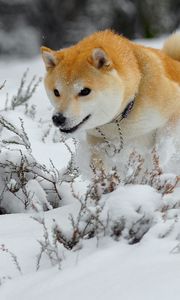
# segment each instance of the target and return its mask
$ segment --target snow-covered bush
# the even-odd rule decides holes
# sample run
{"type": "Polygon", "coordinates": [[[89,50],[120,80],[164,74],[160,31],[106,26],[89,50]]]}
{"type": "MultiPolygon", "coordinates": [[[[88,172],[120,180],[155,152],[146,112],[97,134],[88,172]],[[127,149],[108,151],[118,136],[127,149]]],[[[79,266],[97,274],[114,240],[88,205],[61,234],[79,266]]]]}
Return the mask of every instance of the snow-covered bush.
{"type": "Polygon", "coordinates": [[[77,175],[72,162],[73,158],[71,159],[67,169],[59,171],[55,167],[52,162],[50,170],[44,165],[37,162],[32,153],[31,146],[27,135],[24,129],[23,122],[21,119],[21,130],[17,128],[2,117],[1,116],[0,124],[14,134],[10,139],[2,140],[2,148],[0,154],[0,170],[1,202],[1,207],[8,213],[23,211],[44,211],[61,206],[61,196],[60,189],[63,182],[68,182],[74,179],[77,175]]]}
{"type": "MultiPolygon", "coordinates": [[[[5,139],[1,138],[0,151],[0,209],[1,213],[6,213],[38,211],[46,211],[61,205],[60,187],[63,182],[70,181],[77,176],[77,171],[74,166],[74,155],[64,140],[62,141],[69,151],[71,155],[71,159],[67,167],[68,168],[58,171],[51,161],[51,167],[49,168],[37,161],[33,155],[29,138],[25,130],[23,120],[19,118],[19,124],[14,124],[6,119],[3,115],[4,112],[15,109],[20,106],[24,106],[26,109],[25,114],[29,114],[32,119],[34,117],[27,108],[28,103],[27,102],[33,95],[41,79],[36,79],[35,75],[28,85],[26,84],[27,78],[27,70],[23,75],[16,95],[9,100],[7,97],[7,99],[4,111],[1,111],[2,115],[0,116],[1,136],[6,130],[5,139]]],[[[4,84],[0,87],[3,88],[4,84]]]]}

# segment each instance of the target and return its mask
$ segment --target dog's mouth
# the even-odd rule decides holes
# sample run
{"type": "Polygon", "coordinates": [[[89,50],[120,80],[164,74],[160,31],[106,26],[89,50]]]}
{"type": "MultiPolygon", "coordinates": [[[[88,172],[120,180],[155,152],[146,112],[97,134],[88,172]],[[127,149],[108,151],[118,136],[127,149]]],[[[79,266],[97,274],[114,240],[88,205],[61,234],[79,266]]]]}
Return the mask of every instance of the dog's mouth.
{"type": "Polygon", "coordinates": [[[91,115],[90,114],[84,118],[80,123],[73,127],[69,128],[59,128],[61,132],[67,133],[71,133],[75,131],[83,124],[89,119],[91,115]]]}

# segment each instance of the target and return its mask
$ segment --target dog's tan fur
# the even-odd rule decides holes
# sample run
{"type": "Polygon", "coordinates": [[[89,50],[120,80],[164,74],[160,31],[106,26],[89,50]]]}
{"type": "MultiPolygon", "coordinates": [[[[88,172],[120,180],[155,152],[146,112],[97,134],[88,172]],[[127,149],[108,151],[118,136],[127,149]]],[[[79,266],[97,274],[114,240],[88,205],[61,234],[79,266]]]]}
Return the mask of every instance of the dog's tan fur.
{"type": "MultiPolygon", "coordinates": [[[[106,95],[110,95],[109,100],[106,100],[105,108],[108,114],[108,101],[109,103],[109,110],[113,110],[112,106],[117,105],[116,112],[112,112],[107,122],[103,123],[97,124],[106,135],[108,139],[114,139],[117,134],[112,120],[121,114],[131,99],[135,98],[135,104],[127,119],[124,119],[121,123],[121,129],[126,141],[151,135],[154,131],[167,125],[168,123],[174,125],[180,119],[180,61],[180,33],[173,34],[166,42],[163,50],[152,49],[133,42],[108,30],[95,33],[69,48],[63,49],[59,51],[54,51],[46,47],[42,47],[42,55],[47,69],[47,73],[45,79],[45,85],[48,95],[51,99],[57,111],[64,113],[68,112],[68,117],[80,120],[83,108],[83,100],[90,104],[95,101],[99,102],[103,110],[103,103],[98,99],[100,91],[105,100],[106,95]],[[94,90],[92,94],[83,99],[80,98],[74,90],[74,82],[83,82],[83,86],[87,86],[94,90]],[[61,87],[61,97],[58,98],[53,95],[53,89],[60,83],[61,87]],[[119,97],[119,106],[113,102],[113,96],[116,92],[119,97]]],[[[93,127],[87,122],[86,128],[88,135],[88,142],[93,143],[101,141],[101,138],[93,127]]]]}

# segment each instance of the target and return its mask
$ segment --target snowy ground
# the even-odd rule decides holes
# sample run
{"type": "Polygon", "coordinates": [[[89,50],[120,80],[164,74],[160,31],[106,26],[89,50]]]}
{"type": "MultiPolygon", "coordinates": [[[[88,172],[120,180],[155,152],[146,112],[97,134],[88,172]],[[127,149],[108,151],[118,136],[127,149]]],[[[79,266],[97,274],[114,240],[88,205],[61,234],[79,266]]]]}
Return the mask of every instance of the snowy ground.
{"type": "MultiPolygon", "coordinates": [[[[31,217],[39,217],[44,218],[50,236],[55,220],[67,237],[71,233],[72,225],[69,217],[71,213],[75,219],[79,211],[79,202],[72,197],[69,186],[62,186],[61,194],[64,198],[62,207],[44,212],[34,212],[30,210],[26,214],[20,205],[8,204],[16,214],[0,215],[0,300],[60,299],[65,300],[75,299],[132,300],[179,300],[180,290],[179,280],[180,274],[180,248],[179,244],[180,232],[180,224],[179,220],[180,210],[180,191],[177,187],[172,194],[163,195],[148,185],[128,185],[119,187],[113,193],[102,195],[103,208],[100,216],[102,221],[107,220],[109,216],[111,225],[107,226],[107,235],[100,234],[93,238],[84,240],[71,251],[58,246],[59,263],[52,266],[48,255],[43,254],[38,272],[37,270],[37,257],[40,252],[40,245],[37,240],[43,240],[43,226],[31,217]],[[149,229],[140,242],[132,245],[128,243],[130,232],[127,230],[133,227],[141,234],[141,230],[149,229]],[[111,237],[112,224],[124,218],[125,224],[122,236],[116,240],[111,237]],[[141,228],[137,228],[137,221],[143,219],[141,228]]],[[[2,115],[19,127],[20,125],[19,116],[24,120],[24,126],[30,140],[32,148],[32,153],[35,159],[50,168],[50,158],[57,169],[61,169],[67,165],[70,155],[63,143],[55,143],[52,138],[54,128],[50,129],[50,133],[46,136],[49,126],[52,113],[52,109],[48,101],[41,83],[30,101],[30,105],[36,105],[36,113],[33,120],[25,111],[24,106],[14,110],[2,111],[2,115]]],[[[0,83],[6,80],[6,85],[0,92],[1,100],[0,109],[3,110],[7,91],[11,95],[15,94],[23,72],[29,67],[29,78],[33,75],[43,76],[44,67],[39,57],[31,61],[0,61],[0,83]]],[[[161,47],[162,40],[156,40],[148,43],[149,46],[161,47]]],[[[83,193],[85,182],[78,181],[77,188],[79,192],[83,193]]],[[[3,139],[9,135],[6,130],[2,135],[3,139]]],[[[68,141],[68,145],[72,146],[72,141],[68,141]]]]}

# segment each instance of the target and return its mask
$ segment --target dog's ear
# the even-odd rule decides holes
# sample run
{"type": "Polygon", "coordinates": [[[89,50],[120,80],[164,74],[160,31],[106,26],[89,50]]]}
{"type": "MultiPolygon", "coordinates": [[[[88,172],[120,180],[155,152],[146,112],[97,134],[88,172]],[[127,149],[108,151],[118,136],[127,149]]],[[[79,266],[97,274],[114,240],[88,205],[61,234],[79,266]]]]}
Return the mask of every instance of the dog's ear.
{"type": "Polygon", "coordinates": [[[49,48],[43,46],[39,49],[41,49],[42,57],[45,64],[46,69],[48,70],[55,67],[57,65],[58,61],[56,54],[57,53],[49,48]]]}
{"type": "Polygon", "coordinates": [[[97,48],[93,49],[91,57],[89,62],[94,65],[97,69],[100,69],[104,67],[111,67],[112,63],[111,61],[108,57],[104,50],[100,48],[97,48]]]}

